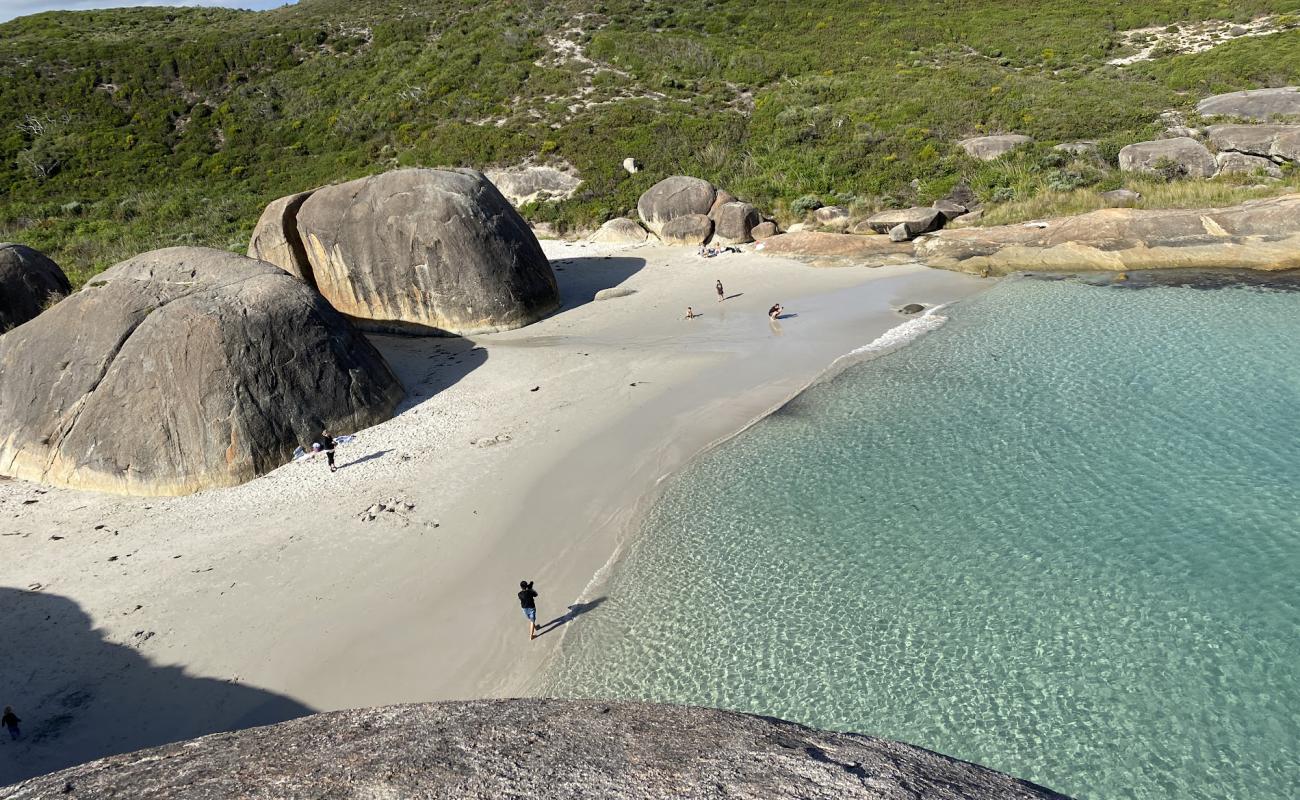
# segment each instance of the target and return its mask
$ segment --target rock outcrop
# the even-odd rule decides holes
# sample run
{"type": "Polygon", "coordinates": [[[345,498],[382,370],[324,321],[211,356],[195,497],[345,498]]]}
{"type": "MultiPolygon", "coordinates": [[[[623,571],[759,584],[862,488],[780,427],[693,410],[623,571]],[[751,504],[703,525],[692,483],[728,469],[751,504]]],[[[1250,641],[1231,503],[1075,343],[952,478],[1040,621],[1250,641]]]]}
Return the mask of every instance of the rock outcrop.
{"type": "Polygon", "coordinates": [[[1230,151],[1279,161],[1300,160],[1300,125],[1263,124],[1253,125],[1215,125],[1208,128],[1209,141],[1220,151],[1230,151]]]}
{"type": "Polygon", "coordinates": [[[760,224],[760,216],[756,208],[751,204],[738,201],[723,204],[713,213],[714,227],[714,240],[723,244],[741,244],[753,241],[753,229],[760,224]]]}
{"type": "Polygon", "coordinates": [[[0,474],[64,486],[137,495],[175,495],[244,482],[287,462],[295,448],[325,427],[338,432],[353,432],[389,418],[404,392],[377,351],[314,290],[274,266],[224,251],[196,248],[170,248],[141,255],[110,268],[36,320],[0,338],[0,474]]]}
{"type": "Polygon", "coordinates": [[[1216,159],[1218,174],[1229,175],[1255,175],[1271,178],[1279,178],[1283,175],[1280,167],[1268,158],[1232,151],[1225,151],[1217,154],[1216,159]]]}
{"type": "Polygon", "coordinates": [[[454,702],[331,712],[104,759],[19,783],[8,791],[8,800],[61,800],[66,797],[129,798],[133,800],[319,797],[350,800],[381,798],[701,798],[739,798],[989,800],[1065,800],[1049,789],[973,764],[899,742],[858,734],[821,731],[771,718],[710,709],[637,703],[519,699],[454,702]]]}
{"type": "Polygon", "coordinates": [[[780,232],[778,227],[775,222],[765,221],[754,226],[750,234],[755,241],[763,241],[776,235],[780,232]]]}
{"type": "Polygon", "coordinates": [[[309,191],[293,194],[273,201],[265,208],[256,225],[247,252],[249,257],[276,265],[315,288],[315,283],[306,251],[297,228],[297,216],[302,205],[313,193],[309,191]]]}
{"type": "Polygon", "coordinates": [[[1099,195],[1107,207],[1116,208],[1134,207],[1141,198],[1141,193],[1125,188],[1121,188],[1104,192],[1099,195]]]}
{"type": "Polygon", "coordinates": [[[370,330],[462,335],[506,330],[530,324],[559,307],[559,296],[554,273],[532,230],[484,174],[471,170],[404,169],[318,189],[302,204],[296,219],[317,288],[335,308],[370,330]]]}
{"type": "Polygon", "coordinates": [[[1041,228],[1018,225],[943,231],[916,241],[916,258],[930,266],[983,275],[1001,275],[1021,271],[1120,271],[1169,268],[1282,270],[1300,268],[1300,193],[1220,209],[1170,210],[1104,209],[1074,217],[1049,220],[1041,228]]]}
{"type": "Polygon", "coordinates": [[[643,244],[649,239],[649,235],[645,229],[634,220],[621,217],[607,221],[595,232],[591,235],[590,240],[595,243],[610,244],[643,244]]]}
{"type": "Polygon", "coordinates": [[[572,196],[582,184],[581,178],[570,170],[554,166],[523,165],[516,167],[486,170],[484,174],[510,202],[517,208],[529,203],[562,200],[572,196]]]}
{"type": "Polygon", "coordinates": [[[1076,157],[1092,156],[1096,156],[1098,152],[1098,142],[1089,140],[1080,140],[1082,141],[1066,142],[1054,145],[1053,150],[1066,153],[1076,157]]]}
{"type": "Polygon", "coordinates": [[[1200,142],[1187,136],[1132,144],[1121,149],[1118,157],[1120,171],[1154,173],[1168,168],[1174,173],[1171,177],[1207,178],[1215,175],[1217,166],[1214,155],[1200,142]]]}
{"type": "Polygon", "coordinates": [[[819,227],[838,229],[846,229],[850,222],[850,213],[846,207],[837,205],[821,206],[812,212],[813,219],[819,227]]]}
{"type": "Polygon", "coordinates": [[[36,317],[52,302],[70,293],[71,287],[67,277],[56,263],[38,251],[24,245],[12,243],[0,243],[0,335],[36,317]]]}
{"type": "Polygon", "coordinates": [[[897,226],[903,225],[909,238],[941,228],[946,221],[945,215],[940,209],[932,207],[915,207],[906,209],[884,211],[869,217],[866,221],[868,226],[877,233],[888,234],[897,226]]]}
{"type": "Polygon", "coordinates": [[[1225,116],[1264,121],[1277,117],[1300,116],[1300,87],[1279,87],[1235,92],[1208,97],[1197,103],[1197,112],[1203,116],[1225,116]]]}
{"type": "Polygon", "coordinates": [[[817,266],[846,266],[851,265],[880,266],[885,264],[900,263],[912,260],[912,244],[905,242],[901,243],[891,242],[887,236],[865,236],[849,234],[803,230],[779,234],[764,240],[760,252],[766,255],[795,258],[817,266]]]}
{"type": "Polygon", "coordinates": [[[697,246],[708,242],[713,232],[714,222],[708,216],[701,214],[690,214],[675,217],[662,225],[659,232],[659,236],[664,244],[682,246],[697,246]]]}
{"type": "Polygon", "coordinates": [[[1001,157],[1018,147],[1032,143],[1032,137],[1018,134],[1002,134],[968,138],[957,143],[970,156],[983,161],[990,161],[1001,157]]]}
{"type": "Polygon", "coordinates": [[[665,239],[662,228],[672,220],[689,215],[707,216],[712,209],[716,198],[717,190],[712,184],[701,179],[687,176],[674,176],[665,179],[654,185],[639,197],[637,209],[641,221],[651,231],[665,239]]]}

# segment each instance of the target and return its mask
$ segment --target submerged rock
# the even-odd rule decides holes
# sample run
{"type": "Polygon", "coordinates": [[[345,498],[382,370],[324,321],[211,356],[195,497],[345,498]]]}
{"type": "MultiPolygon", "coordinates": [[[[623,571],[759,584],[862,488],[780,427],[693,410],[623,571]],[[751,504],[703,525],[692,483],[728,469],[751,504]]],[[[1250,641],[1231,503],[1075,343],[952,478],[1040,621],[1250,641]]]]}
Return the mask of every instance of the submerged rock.
{"type": "Polygon", "coordinates": [[[10,800],[53,800],[68,797],[129,797],[134,800],[317,797],[351,800],[383,798],[737,798],[989,800],[1065,800],[1049,789],[973,764],[899,742],[859,734],[822,731],[771,718],[710,709],[642,703],[519,699],[453,702],[331,712],[103,759],[20,783],[10,800]]]}
{"type": "Polygon", "coordinates": [[[35,249],[16,243],[0,243],[0,334],[33,319],[49,306],[71,292],[69,280],[56,263],[35,249]]]}
{"type": "Polygon", "coordinates": [[[390,418],[404,391],[377,351],[314,290],[274,266],[224,251],[197,248],[171,248],[148,253],[115,265],[39,318],[0,339],[0,474],[64,486],[137,495],[175,495],[244,482],[288,462],[294,448],[325,428],[338,432],[353,432],[390,418]]]}
{"type": "Polygon", "coordinates": [[[535,236],[518,213],[483,174],[472,170],[404,169],[318,189],[303,204],[296,218],[317,288],[334,307],[370,330],[462,335],[507,330],[533,323],[560,306],[556,278],[535,236]]]}
{"type": "Polygon", "coordinates": [[[930,266],[983,275],[1000,275],[1023,271],[1076,272],[1082,270],[1118,271],[1173,268],[1283,270],[1300,268],[1300,193],[1220,209],[1174,210],[1105,209],[1073,217],[1048,220],[1039,227],[1016,225],[941,231],[916,242],[916,258],[930,266]]]}

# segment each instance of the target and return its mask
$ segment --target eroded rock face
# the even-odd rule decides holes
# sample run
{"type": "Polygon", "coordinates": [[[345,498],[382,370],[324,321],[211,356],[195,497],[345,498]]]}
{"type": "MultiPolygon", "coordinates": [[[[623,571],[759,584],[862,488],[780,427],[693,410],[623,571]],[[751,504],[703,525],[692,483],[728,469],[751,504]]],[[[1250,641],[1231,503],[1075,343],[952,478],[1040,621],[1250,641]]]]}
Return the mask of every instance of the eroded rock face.
{"type": "Polygon", "coordinates": [[[712,209],[718,191],[712,184],[701,179],[687,176],[674,176],[665,179],[654,185],[639,198],[637,209],[642,223],[651,231],[664,238],[663,227],[672,220],[689,215],[707,216],[712,209]]]}
{"type": "Polygon", "coordinates": [[[1033,142],[1032,137],[1018,134],[1001,134],[995,135],[970,138],[957,142],[968,155],[983,161],[992,161],[1019,147],[1033,142]]]}
{"type": "Polygon", "coordinates": [[[1175,138],[1130,144],[1119,151],[1119,168],[1123,171],[1152,173],[1168,166],[1176,170],[1179,177],[1206,178],[1215,175],[1217,167],[1213,154],[1199,141],[1186,137],[1175,138]]]}
{"type": "Polygon", "coordinates": [[[1277,116],[1286,117],[1300,114],[1300,87],[1279,87],[1235,92],[1207,97],[1197,104],[1197,112],[1204,116],[1226,116],[1265,121],[1277,116]]]}
{"type": "Polygon", "coordinates": [[[0,243],[0,335],[38,316],[49,304],[70,293],[71,287],[67,277],[56,263],[38,251],[24,245],[12,243],[0,243]]]}
{"type": "Polygon", "coordinates": [[[590,238],[591,242],[607,244],[643,244],[648,240],[649,234],[640,224],[633,220],[626,218],[615,218],[604,223],[590,238]]]}
{"type": "Polygon", "coordinates": [[[714,222],[714,240],[723,244],[740,244],[754,241],[753,230],[760,223],[760,217],[756,208],[748,203],[733,201],[725,204],[716,210],[713,216],[714,222]]]}
{"type": "Polygon", "coordinates": [[[1041,228],[1018,225],[942,231],[915,242],[917,259],[930,266],[983,275],[1002,275],[1020,271],[1061,271],[1162,269],[1166,268],[1286,270],[1300,268],[1300,193],[1220,209],[1174,210],[1105,209],[1074,217],[1050,220],[1041,228]]]}
{"type": "Polygon", "coordinates": [[[64,486],[137,495],[175,495],[244,482],[287,462],[295,448],[324,427],[337,432],[353,432],[389,418],[404,392],[376,350],[312,289],[274,266],[223,251],[200,248],[170,248],[141,255],[114,266],[31,323],[0,339],[0,474],[64,486]]]}
{"type": "Polygon", "coordinates": [[[526,165],[518,167],[488,170],[484,174],[511,203],[517,208],[531,202],[557,201],[571,197],[582,184],[581,178],[571,171],[553,166],[526,165]]]}
{"type": "Polygon", "coordinates": [[[550,264],[527,223],[483,174],[472,170],[405,169],[318,189],[304,202],[296,217],[316,285],[331,305],[367,329],[422,333],[463,335],[512,329],[535,322],[559,306],[558,288],[550,264]]]}
{"type": "Polygon", "coordinates": [[[255,228],[247,251],[249,257],[276,265],[314,287],[315,283],[306,251],[297,229],[297,215],[302,205],[310,195],[310,191],[291,195],[275,200],[265,208],[255,228]]]}
{"type": "Polygon", "coordinates": [[[9,800],[53,800],[68,797],[129,797],[134,800],[317,797],[356,800],[451,797],[610,798],[712,798],[716,797],[897,800],[920,797],[930,800],[1065,800],[1049,789],[911,745],[864,735],[821,731],[774,719],[709,709],[637,703],[520,699],[454,702],[332,712],[104,759],[18,784],[9,800]]]}

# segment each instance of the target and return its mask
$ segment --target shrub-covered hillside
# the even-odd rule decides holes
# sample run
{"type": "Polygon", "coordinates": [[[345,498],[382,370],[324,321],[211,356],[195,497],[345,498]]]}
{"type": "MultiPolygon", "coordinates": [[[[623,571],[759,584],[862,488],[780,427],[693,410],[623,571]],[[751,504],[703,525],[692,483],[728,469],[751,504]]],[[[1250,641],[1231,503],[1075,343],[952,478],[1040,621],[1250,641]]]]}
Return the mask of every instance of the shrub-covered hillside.
{"type": "Polygon", "coordinates": [[[804,194],[864,207],[933,200],[963,176],[988,200],[1031,204],[1039,194],[1117,181],[1108,170],[1060,160],[1049,144],[1079,138],[1100,140],[1103,156],[1159,131],[1162,110],[1191,108],[1202,94],[1259,86],[1300,83],[1300,0],[939,0],[924,7],[896,3],[745,0],[496,0],[303,0],[296,6],[260,13],[212,9],[133,9],[36,15],[0,25],[0,240],[17,240],[49,252],[78,283],[115,261],[145,249],[182,242],[242,249],[261,208],[269,199],[317,185],[406,165],[507,166],[527,159],[568,161],[587,181],[572,200],[524,209],[532,218],[570,228],[591,226],[631,208],[640,192],[666,173],[689,173],[710,179],[780,215],[804,194]],[[1263,36],[1222,34],[1222,44],[1195,54],[1159,46],[1150,59],[1123,66],[1107,65],[1151,37],[1125,33],[1143,27],[1171,33],[1211,19],[1243,23],[1263,17],[1276,32],[1263,36]],[[987,132],[1025,132],[1040,141],[1039,147],[992,165],[969,160],[954,141],[987,132]],[[644,163],[644,172],[628,176],[619,164],[630,155],[644,163]]]}

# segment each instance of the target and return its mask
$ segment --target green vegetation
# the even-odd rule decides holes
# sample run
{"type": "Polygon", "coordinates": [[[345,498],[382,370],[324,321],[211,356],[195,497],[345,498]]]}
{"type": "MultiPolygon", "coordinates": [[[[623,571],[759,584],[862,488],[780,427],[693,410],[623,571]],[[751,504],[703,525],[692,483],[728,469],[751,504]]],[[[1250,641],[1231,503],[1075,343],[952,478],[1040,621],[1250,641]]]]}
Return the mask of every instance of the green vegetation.
{"type": "MultiPolygon", "coordinates": [[[[534,158],[569,161],[587,181],[574,199],[526,208],[529,217],[565,228],[590,227],[633,208],[640,192],[668,173],[698,174],[789,220],[795,203],[840,203],[859,209],[933,200],[964,177],[986,201],[1007,204],[1003,217],[1037,201],[1120,185],[1105,163],[1063,159],[1049,144],[1074,139],[1097,139],[1110,163],[1121,145],[1154,135],[1163,109],[1189,110],[1203,94],[1260,86],[1300,83],[1300,27],[1266,37],[1237,39],[1200,54],[1166,56],[1124,68],[1105,65],[1121,51],[1124,30],[1214,19],[1241,21],[1276,13],[1297,24],[1300,0],[1092,0],[944,0],[923,10],[896,4],[709,0],[504,0],[492,4],[452,0],[303,0],[298,5],[270,12],[148,8],[36,15],[0,25],[0,106],[9,111],[0,130],[0,238],[21,241],[51,254],[78,284],[113,262],[150,248],[188,242],[241,250],[265,202],[291,192],[404,165],[492,167],[534,158]],[[966,136],[1011,131],[1030,134],[1042,144],[994,164],[975,163],[953,144],[966,136]],[[619,164],[634,155],[646,169],[629,177],[619,164]]],[[[1255,191],[1224,183],[1217,197],[1255,191]]]]}

